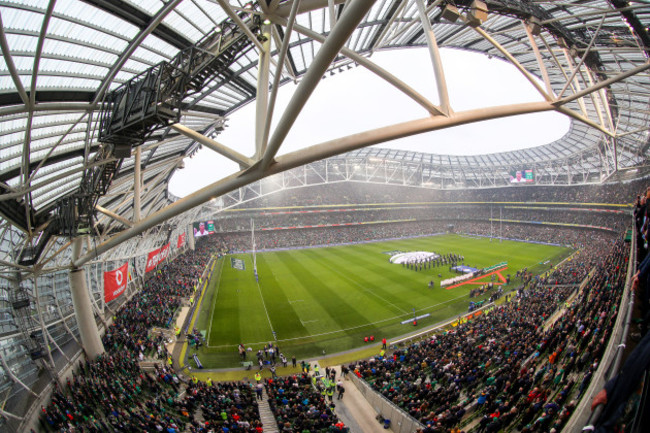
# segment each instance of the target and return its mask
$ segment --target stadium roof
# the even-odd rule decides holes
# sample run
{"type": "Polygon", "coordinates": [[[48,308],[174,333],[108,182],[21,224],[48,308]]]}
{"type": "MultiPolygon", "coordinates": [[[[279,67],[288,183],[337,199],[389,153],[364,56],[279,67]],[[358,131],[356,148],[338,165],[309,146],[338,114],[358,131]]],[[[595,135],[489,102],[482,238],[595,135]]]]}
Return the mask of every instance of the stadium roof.
{"type": "Polygon", "coordinates": [[[407,158],[453,168],[440,175],[470,177],[481,171],[506,170],[513,165],[531,165],[566,183],[590,183],[603,181],[618,170],[645,166],[650,138],[650,76],[648,72],[650,9],[646,1],[486,1],[487,17],[483,16],[481,1],[318,0],[245,2],[237,0],[51,0],[1,0],[0,5],[0,190],[0,215],[35,239],[55,214],[60,222],[51,233],[73,235],[89,228],[70,220],[100,210],[102,226],[92,228],[105,238],[120,232],[98,249],[99,253],[200,203],[262,177],[319,159],[354,150],[360,155],[403,160],[407,158]],[[299,111],[324,73],[358,65],[367,68],[401,90],[423,108],[423,118],[336,140],[276,158],[276,153],[299,111]],[[572,118],[571,130],[561,139],[543,146],[504,153],[473,156],[424,155],[411,152],[356,149],[395,138],[486,119],[556,109],[572,118]],[[438,46],[477,51],[512,62],[540,93],[540,102],[453,113],[453,100],[447,100],[438,46]],[[240,164],[243,171],[174,204],[167,191],[169,178],[201,144],[240,164]],[[429,47],[441,102],[436,105],[372,62],[371,54],[381,49],[429,47]],[[121,96],[156,87],[161,95],[161,76],[173,84],[179,70],[187,78],[183,92],[170,93],[150,106],[175,100],[174,113],[156,111],[157,125],[148,117],[135,122],[140,130],[112,133],[121,96]],[[229,114],[257,98],[256,155],[246,156],[215,140],[229,114]],[[280,84],[298,82],[297,91],[274,131],[265,122],[268,104],[280,84]],[[185,67],[207,51],[212,62],[193,76],[185,67]]]}

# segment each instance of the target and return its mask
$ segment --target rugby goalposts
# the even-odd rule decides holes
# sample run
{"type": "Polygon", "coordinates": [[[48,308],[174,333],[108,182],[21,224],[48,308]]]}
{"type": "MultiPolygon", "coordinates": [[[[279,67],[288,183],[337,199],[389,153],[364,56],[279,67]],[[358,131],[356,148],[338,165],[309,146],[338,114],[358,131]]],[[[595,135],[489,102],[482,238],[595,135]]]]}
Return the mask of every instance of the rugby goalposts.
{"type": "Polygon", "coordinates": [[[252,218],[250,219],[251,229],[251,243],[253,270],[257,281],[258,278],[256,262],[256,251],[255,230],[254,219],[252,218]]]}

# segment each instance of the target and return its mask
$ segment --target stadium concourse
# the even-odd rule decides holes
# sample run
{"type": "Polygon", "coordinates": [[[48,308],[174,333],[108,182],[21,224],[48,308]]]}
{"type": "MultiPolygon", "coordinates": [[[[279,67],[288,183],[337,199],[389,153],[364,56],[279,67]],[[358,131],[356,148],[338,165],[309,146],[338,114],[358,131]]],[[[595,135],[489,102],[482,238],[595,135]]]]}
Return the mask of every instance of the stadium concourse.
{"type": "MultiPolygon", "coordinates": [[[[432,334],[407,346],[393,347],[370,358],[344,366],[421,423],[423,432],[487,431],[560,431],[576,409],[598,367],[614,325],[625,282],[629,249],[621,237],[630,215],[628,207],[625,215],[600,221],[606,228],[586,228],[504,223],[499,234],[504,237],[574,245],[580,254],[540,279],[530,279],[507,296],[508,302],[490,307],[474,319],[432,334]]],[[[252,371],[247,381],[214,382],[210,379],[200,380],[178,367],[167,351],[169,341],[159,329],[170,328],[175,310],[190,298],[212,255],[249,249],[250,232],[225,231],[197,239],[194,250],[185,252],[164,265],[149,278],[141,291],[114,311],[114,319],[102,340],[107,352],[95,361],[84,361],[67,382],[56,386],[51,401],[43,406],[39,421],[41,431],[157,431],[180,432],[243,431],[273,431],[277,427],[261,423],[260,411],[265,402],[254,397],[258,387],[252,371]]],[[[454,222],[456,232],[488,235],[495,230],[488,220],[487,207],[456,209],[451,202],[439,221],[427,219],[427,210],[405,204],[399,209],[327,213],[328,222],[338,222],[400,216],[422,221],[356,226],[260,231],[259,245],[276,248],[334,243],[344,239],[353,242],[421,235],[454,222]],[[458,213],[472,218],[465,221],[458,213]]],[[[346,399],[336,400],[336,376],[332,381],[314,380],[313,360],[298,360],[298,365],[311,365],[308,370],[277,378],[265,367],[263,395],[280,431],[306,432],[347,431],[348,426],[336,415],[345,409],[346,399]]],[[[599,213],[577,209],[574,214],[550,210],[542,212],[551,221],[589,222],[589,215],[599,218],[599,213]]],[[[320,214],[291,213],[277,216],[269,225],[312,223],[320,214]]],[[[324,188],[318,192],[324,203],[335,202],[338,192],[324,188]]],[[[537,210],[515,209],[519,219],[530,220],[541,214],[537,210]]],[[[214,225],[237,226],[239,217],[226,216],[214,225]]],[[[495,202],[513,202],[509,190],[504,190],[495,202]]],[[[363,430],[364,420],[348,422],[363,430]]],[[[338,383],[350,391],[353,382],[338,383]]],[[[353,194],[357,186],[349,185],[348,191],[353,194]]],[[[624,204],[623,197],[611,201],[624,204]]]]}

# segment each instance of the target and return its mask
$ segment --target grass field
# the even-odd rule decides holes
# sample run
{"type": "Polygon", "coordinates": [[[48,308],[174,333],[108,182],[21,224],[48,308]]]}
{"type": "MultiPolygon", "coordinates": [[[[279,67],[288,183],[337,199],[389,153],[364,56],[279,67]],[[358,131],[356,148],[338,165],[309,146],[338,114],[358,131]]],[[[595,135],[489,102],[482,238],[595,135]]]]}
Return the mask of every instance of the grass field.
{"type": "MultiPolygon", "coordinates": [[[[289,360],[293,354],[301,359],[339,352],[363,346],[363,337],[373,335],[378,342],[383,337],[389,338],[414,331],[413,325],[401,325],[401,321],[413,317],[413,310],[419,315],[429,313],[430,317],[419,321],[418,326],[422,327],[439,322],[467,311],[470,289],[478,285],[467,284],[448,290],[440,288],[439,280],[457,275],[444,266],[417,272],[389,262],[388,251],[432,251],[440,254],[455,253],[465,256],[465,264],[475,267],[486,267],[504,261],[508,261],[508,269],[501,273],[513,275],[512,288],[519,283],[513,279],[517,270],[527,267],[536,274],[544,272],[571,254],[571,249],[529,243],[464,237],[456,235],[443,235],[431,237],[345,246],[262,253],[257,254],[259,284],[255,281],[251,254],[230,256],[217,262],[208,288],[204,296],[195,326],[206,334],[207,346],[200,349],[199,356],[206,369],[239,366],[237,344],[242,343],[256,351],[270,341],[276,341],[289,360]],[[244,260],[246,270],[235,269],[231,265],[232,257],[244,260]],[[426,284],[433,279],[437,286],[430,290],[426,284]]],[[[488,282],[491,278],[487,277],[478,282],[488,282]]]]}

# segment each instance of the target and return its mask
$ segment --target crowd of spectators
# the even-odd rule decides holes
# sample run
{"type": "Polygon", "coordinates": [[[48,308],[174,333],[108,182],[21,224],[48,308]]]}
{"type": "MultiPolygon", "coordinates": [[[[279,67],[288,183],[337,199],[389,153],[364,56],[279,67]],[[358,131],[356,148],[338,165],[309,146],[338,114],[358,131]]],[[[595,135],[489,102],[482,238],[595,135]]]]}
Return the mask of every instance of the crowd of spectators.
{"type": "Polygon", "coordinates": [[[629,212],[620,210],[608,211],[593,209],[588,210],[573,208],[514,208],[509,206],[443,205],[421,205],[374,208],[329,209],[271,212],[266,211],[231,214],[225,213],[214,222],[219,232],[235,232],[240,231],[251,232],[251,217],[255,222],[256,231],[272,229],[341,224],[358,224],[372,222],[414,220],[419,222],[456,221],[485,221],[491,218],[498,219],[532,222],[543,222],[594,226],[607,228],[618,231],[629,222],[629,212]]]}
{"type": "Polygon", "coordinates": [[[228,382],[220,383],[204,382],[196,380],[190,382],[186,390],[186,395],[180,403],[193,418],[190,423],[189,432],[196,433],[209,431],[218,432],[228,432],[255,433],[262,432],[263,429],[259,414],[258,406],[251,383],[245,382],[228,382]],[[196,415],[199,410],[203,421],[199,422],[196,415]]]}
{"type": "Polygon", "coordinates": [[[112,324],[107,329],[102,341],[106,349],[111,348],[115,350],[124,349],[141,358],[147,356],[153,356],[166,359],[166,352],[164,348],[164,337],[160,334],[153,334],[149,331],[154,327],[169,328],[174,315],[183,300],[191,295],[208,261],[213,247],[208,243],[200,242],[194,250],[180,255],[172,262],[160,264],[149,276],[140,292],[125,303],[121,308],[118,314],[114,315],[112,324]]]}
{"type": "MultiPolygon", "coordinates": [[[[637,271],[631,279],[631,289],[636,295],[634,313],[639,324],[633,326],[625,343],[627,347],[632,349],[618,373],[612,377],[606,377],[607,381],[604,386],[592,401],[592,410],[603,409],[592,419],[593,429],[596,433],[603,433],[613,431],[624,431],[629,424],[634,412],[641,414],[648,413],[647,394],[640,397],[634,405],[627,402],[636,400],[631,398],[634,393],[639,390],[642,383],[641,378],[646,377],[650,367],[650,334],[648,328],[650,321],[650,255],[648,255],[648,240],[650,236],[650,217],[648,203],[650,196],[650,186],[641,191],[636,199],[634,211],[634,234],[637,246],[637,271]]],[[[643,416],[634,421],[640,420],[643,425],[643,416]]]]}
{"type": "MultiPolygon", "coordinates": [[[[567,400],[583,391],[603,347],[616,310],[625,250],[610,232],[520,224],[493,225],[488,222],[453,217],[460,210],[450,208],[433,217],[431,208],[416,208],[413,222],[256,232],[257,249],[291,248],[407,237],[454,231],[467,234],[556,243],[582,248],[579,255],[551,274],[528,280],[525,288],[506,304],[426,343],[399,350],[389,358],[365,361],[355,366],[357,374],[372,382],[377,389],[435,430],[456,425],[470,412],[490,414],[489,422],[483,421],[486,431],[494,431],[494,424],[519,423],[525,431],[540,431],[548,426],[560,427],[573,406],[567,400]],[[550,325],[544,322],[575,288],[562,285],[579,283],[597,265],[587,287],[569,307],[569,313],[550,325]]],[[[142,289],[116,310],[103,338],[106,353],[96,360],[82,364],[67,383],[56,387],[50,403],[42,408],[41,424],[46,431],[139,432],[194,432],[222,431],[259,432],[262,428],[251,384],[245,383],[214,384],[193,379],[187,384],[181,381],[171,365],[164,335],[150,332],[153,327],[169,328],[183,299],[191,296],[211,254],[250,250],[250,232],[218,234],[196,240],[196,247],[150,273],[142,289]],[[143,371],[137,363],[147,357],[159,360],[153,372],[143,371]]],[[[281,431],[345,431],[326,399],[312,388],[306,375],[270,380],[265,385],[281,431]]],[[[580,211],[567,216],[555,211],[547,212],[559,221],[577,223],[590,223],[620,229],[618,216],[580,211]]],[[[374,188],[339,196],[345,202],[395,202],[392,191],[374,188]]],[[[332,222],[353,218],[404,219],[404,210],[390,209],[336,214],[332,222]]],[[[402,195],[401,199],[433,200],[437,196],[453,197],[457,201],[474,199],[472,191],[430,193],[418,191],[402,195]]],[[[559,188],[555,201],[590,197],[587,189],[559,188]]],[[[514,189],[539,192],[527,201],[553,199],[543,187],[514,189]]],[[[608,191],[584,201],[613,200],[608,191]]],[[[512,210],[511,219],[526,219],[526,210],[512,210]]],[[[484,201],[504,198],[485,189],[484,201]]],[[[256,203],[256,207],[271,203],[278,197],[270,196],[256,203]]],[[[328,197],[335,197],[341,186],[328,189],[328,197]]],[[[292,192],[298,201],[308,189],[292,192]]],[[[314,195],[312,201],[322,201],[323,194],[314,195]]],[[[316,214],[314,222],[326,214],[316,214]]]]}
{"type": "MultiPolygon", "coordinates": [[[[342,182],[288,189],[246,202],[240,207],[251,208],[262,208],[280,206],[328,205],[337,204],[437,202],[526,202],[549,203],[603,203],[632,205],[637,193],[646,186],[647,181],[643,179],[624,183],[615,183],[600,185],[551,186],[533,185],[477,189],[425,189],[383,184],[379,186],[362,182],[342,182]]],[[[227,207],[238,204],[226,197],[223,204],[227,207]]]]}
{"type": "MultiPolygon", "coordinates": [[[[418,221],[414,222],[371,224],[353,226],[267,231],[255,231],[256,251],[284,248],[290,248],[365,242],[379,240],[420,236],[451,232],[509,239],[542,242],[570,246],[578,249],[588,245],[606,248],[618,234],[614,232],[532,224],[505,223],[501,224],[477,221],[456,221],[452,224],[448,221],[418,221]]],[[[209,236],[207,240],[217,249],[224,252],[244,252],[252,249],[250,232],[218,234],[209,236]]]]}
{"type": "Polygon", "coordinates": [[[269,405],[276,418],[280,432],[313,433],[347,432],[348,430],[338,419],[334,412],[334,404],[328,402],[325,396],[312,387],[312,380],[306,372],[300,375],[269,379],[264,382],[269,398],[269,405]]]}
{"type": "Polygon", "coordinates": [[[178,433],[183,432],[202,433],[212,431],[261,432],[261,423],[251,388],[246,384],[208,384],[194,379],[186,386],[175,372],[169,359],[164,335],[150,332],[152,327],[169,328],[182,299],[191,295],[211,255],[215,250],[215,243],[199,240],[194,251],[188,251],[170,262],[162,264],[149,276],[142,289],[126,302],[114,314],[113,320],[102,339],[107,352],[95,360],[85,362],[74,373],[73,378],[61,387],[57,385],[50,403],[42,408],[41,425],[47,431],[105,432],[155,432],[178,433]],[[147,356],[159,359],[152,374],[143,370],[138,363],[147,356]]]}
{"type": "Polygon", "coordinates": [[[472,234],[510,239],[570,246],[576,249],[595,249],[607,251],[614,239],[620,237],[620,233],[586,229],[578,229],[566,227],[522,224],[513,223],[500,225],[483,222],[462,222],[454,225],[454,229],[457,233],[472,234]]]}
{"type": "Polygon", "coordinates": [[[175,432],[182,432],[188,418],[181,413],[180,408],[174,398],[178,391],[178,379],[171,370],[163,366],[157,367],[154,375],[141,370],[137,361],[128,351],[116,350],[102,356],[93,362],[87,361],[81,365],[63,389],[56,385],[50,404],[42,408],[41,423],[46,431],[70,431],[99,433],[108,432],[152,432],[156,431],[175,432]]]}
{"type": "MultiPolygon", "coordinates": [[[[419,236],[445,232],[447,228],[446,224],[429,222],[423,223],[410,223],[380,224],[371,224],[355,226],[269,231],[255,231],[256,247],[258,251],[267,249],[306,247],[310,246],[331,245],[353,242],[361,242],[411,236],[419,236]]],[[[228,252],[248,251],[252,249],[250,232],[217,234],[208,237],[209,242],[214,242],[221,249],[228,252]]]]}
{"type": "MultiPolygon", "coordinates": [[[[349,366],[358,376],[368,381],[378,391],[427,426],[426,432],[448,432],[469,421],[480,431],[493,432],[515,428],[523,432],[560,431],[588,384],[601,357],[615,318],[625,279],[628,250],[621,240],[610,248],[609,253],[594,270],[586,285],[569,305],[568,298],[576,289],[569,286],[549,284],[551,276],[534,279],[507,302],[424,342],[413,344],[384,358],[374,358],[349,366]],[[566,308],[566,312],[558,317],[553,314],[560,308],[566,308]]],[[[576,275],[574,281],[579,282],[581,275],[576,275]]],[[[574,272],[561,270],[570,276],[574,272]]]]}

